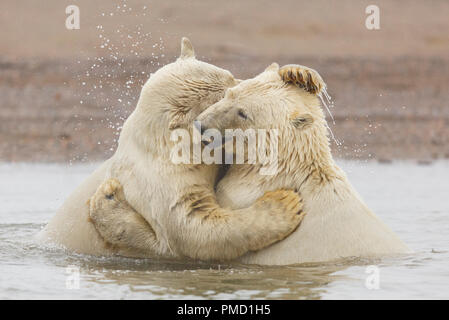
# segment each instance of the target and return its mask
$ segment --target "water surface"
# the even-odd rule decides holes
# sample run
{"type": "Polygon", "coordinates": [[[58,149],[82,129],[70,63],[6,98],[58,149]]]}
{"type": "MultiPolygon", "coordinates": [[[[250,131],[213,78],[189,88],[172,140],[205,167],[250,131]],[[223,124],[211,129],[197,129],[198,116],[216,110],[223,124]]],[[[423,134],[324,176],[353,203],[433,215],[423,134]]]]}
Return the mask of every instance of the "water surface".
{"type": "Polygon", "coordinates": [[[239,265],[191,264],[120,258],[100,258],[69,253],[60,248],[40,247],[33,238],[49,220],[67,196],[97,165],[13,164],[0,164],[0,299],[167,299],[182,298],[215,299],[245,299],[258,298],[281,299],[388,299],[404,298],[419,299],[433,298],[449,299],[449,162],[439,162],[425,166],[404,162],[389,164],[363,162],[339,161],[350,180],[372,210],[400,236],[416,253],[404,257],[375,260],[352,259],[338,263],[268,267],[239,265]],[[379,289],[372,280],[375,273],[367,273],[371,265],[378,267],[379,289]],[[79,272],[79,290],[76,284],[77,269],[79,272]]]}

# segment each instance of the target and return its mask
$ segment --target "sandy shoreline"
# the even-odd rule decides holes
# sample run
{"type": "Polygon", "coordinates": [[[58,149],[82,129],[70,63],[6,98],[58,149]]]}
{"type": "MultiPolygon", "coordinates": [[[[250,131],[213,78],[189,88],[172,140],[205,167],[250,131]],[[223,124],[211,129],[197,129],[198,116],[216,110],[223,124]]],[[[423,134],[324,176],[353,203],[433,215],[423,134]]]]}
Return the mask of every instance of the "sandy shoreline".
{"type": "MultiPolygon", "coordinates": [[[[17,63],[0,62],[0,90],[2,101],[0,112],[0,161],[61,161],[100,160],[111,155],[116,145],[117,133],[123,122],[134,108],[142,84],[154,69],[147,64],[147,58],[129,61],[118,70],[112,61],[103,63],[101,71],[85,75],[90,63],[75,63],[44,61],[17,63]],[[132,77],[134,84],[127,83],[132,77]],[[110,78],[104,79],[110,73],[110,78]]],[[[282,59],[279,63],[298,62],[322,70],[321,74],[327,83],[334,102],[334,107],[330,109],[335,120],[335,125],[327,112],[327,119],[335,137],[342,145],[332,144],[334,155],[345,158],[405,159],[410,158],[424,160],[449,158],[449,108],[441,108],[449,99],[449,92],[443,89],[449,79],[449,64],[447,60],[436,59],[402,58],[390,61],[371,59],[344,59],[340,58],[322,59],[293,57],[282,59]],[[407,77],[400,76],[407,69],[407,77]],[[422,79],[426,79],[426,85],[422,86],[422,79]]],[[[211,61],[217,65],[229,68],[239,78],[247,78],[257,74],[259,65],[263,63],[252,58],[253,63],[246,66],[245,70],[233,70],[230,62],[216,59],[211,61]]]]}
{"type": "Polygon", "coordinates": [[[27,0],[22,1],[4,0],[0,15],[0,68],[0,161],[40,161],[45,162],[94,161],[107,158],[113,153],[121,124],[135,107],[141,87],[151,73],[177,57],[181,35],[190,36],[199,58],[230,70],[238,78],[248,78],[257,74],[274,61],[280,64],[295,63],[306,65],[318,70],[326,82],[335,103],[331,110],[336,124],[328,117],[330,128],[342,146],[332,145],[335,157],[388,161],[392,159],[416,159],[420,161],[449,158],[449,39],[447,35],[449,3],[435,0],[430,7],[423,2],[379,1],[382,15],[382,30],[371,32],[364,28],[364,9],[367,3],[346,1],[302,3],[297,1],[283,1],[278,4],[265,1],[226,2],[214,1],[165,2],[145,4],[137,0],[128,0],[117,6],[109,2],[79,1],[82,18],[81,30],[69,31],[64,26],[66,1],[49,0],[42,4],[27,0]],[[294,12],[296,19],[286,19],[294,12]]]}

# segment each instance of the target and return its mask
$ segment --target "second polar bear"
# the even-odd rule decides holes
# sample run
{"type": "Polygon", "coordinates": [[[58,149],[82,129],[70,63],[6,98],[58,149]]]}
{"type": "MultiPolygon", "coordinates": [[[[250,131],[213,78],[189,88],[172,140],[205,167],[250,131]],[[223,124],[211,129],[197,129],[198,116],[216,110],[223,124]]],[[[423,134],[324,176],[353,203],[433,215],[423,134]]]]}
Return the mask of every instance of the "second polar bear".
{"type": "Polygon", "coordinates": [[[244,263],[267,264],[286,264],[327,261],[350,257],[369,257],[410,252],[406,245],[374,214],[368,208],[346,178],[345,174],[334,162],[330,149],[326,121],[317,96],[291,85],[285,85],[281,75],[295,83],[302,76],[280,72],[278,64],[273,64],[257,77],[241,82],[238,86],[228,89],[224,98],[201,114],[197,119],[201,124],[201,129],[217,128],[224,135],[226,129],[276,129],[278,133],[278,172],[272,175],[260,175],[261,164],[232,165],[223,179],[219,181],[217,188],[217,197],[221,206],[234,209],[247,207],[266,191],[281,188],[296,188],[304,199],[304,205],[307,215],[299,228],[290,236],[284,240],[260,251],[248,254],[241,259],[244,263]]]}

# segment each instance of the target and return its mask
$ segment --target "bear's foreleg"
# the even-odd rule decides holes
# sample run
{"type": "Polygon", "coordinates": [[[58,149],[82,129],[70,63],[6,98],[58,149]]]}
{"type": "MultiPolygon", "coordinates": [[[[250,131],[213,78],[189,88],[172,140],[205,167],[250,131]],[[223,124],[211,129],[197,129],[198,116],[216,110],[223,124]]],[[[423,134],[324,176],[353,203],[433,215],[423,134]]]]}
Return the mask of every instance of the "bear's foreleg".
{"type": "Polygon", "coordinates": [[[106,243],[118,249],[134,250],[151,255],[156,253],[158,242],[154,231],[147,221],[129,205],[124,195],[123,188],[118,180],[114,179],[110,179],[100,185],[93,197],[88,201],[90,220],[93,224],[106,243]]]}
{"type": "Polygon", "coordinates": [[[172,230],[174,242],[179,254],[195,259],[204,260],[228,260],[237,258],[250,251],[257,251],[285,238],[297,228],[305,214],[302,210],[303,205],[302,200],[297,193],[289,190],[280,190],[266,193],[249,208],[234,210],[221,208],[216,201],[214,192],[206,186],[197,186],[192,187],[172,208],[170,213],[175,217],[184,217],[176,225],[182,225],[181,230],[172,230]]]}

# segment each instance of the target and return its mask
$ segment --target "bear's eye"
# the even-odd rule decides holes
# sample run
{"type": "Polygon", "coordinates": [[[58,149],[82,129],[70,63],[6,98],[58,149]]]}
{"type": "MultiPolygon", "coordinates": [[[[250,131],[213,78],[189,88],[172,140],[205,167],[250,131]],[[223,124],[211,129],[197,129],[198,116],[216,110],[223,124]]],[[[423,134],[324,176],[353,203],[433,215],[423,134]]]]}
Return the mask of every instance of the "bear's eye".
{"type": "Polygon", "coordinates": [[[243,110],[239,110],[238,112],[238,116],[246,120],[248,117],[244,111],[243,110]]]}

